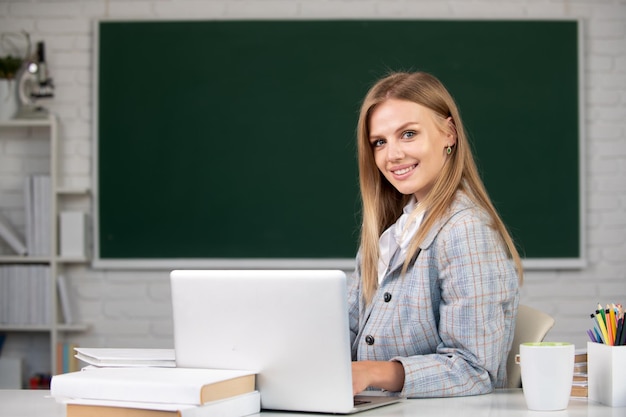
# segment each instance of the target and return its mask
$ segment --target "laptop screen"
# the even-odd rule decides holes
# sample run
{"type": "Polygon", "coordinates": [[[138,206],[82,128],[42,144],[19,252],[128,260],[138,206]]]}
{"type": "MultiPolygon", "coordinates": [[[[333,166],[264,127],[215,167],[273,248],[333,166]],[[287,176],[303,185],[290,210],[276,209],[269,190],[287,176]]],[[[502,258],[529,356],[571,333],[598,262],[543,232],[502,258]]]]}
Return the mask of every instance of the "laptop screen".
{"type": "Polygon", "coordinates": [[[346,279],[345,273],[338,270],[178,270],[171,273],[174,333],[177,366],[253,370],[258,371],[257,388],[261,393],[262,407],[268,409],[327,412],[344,412],[353,407],[346,279]]]}

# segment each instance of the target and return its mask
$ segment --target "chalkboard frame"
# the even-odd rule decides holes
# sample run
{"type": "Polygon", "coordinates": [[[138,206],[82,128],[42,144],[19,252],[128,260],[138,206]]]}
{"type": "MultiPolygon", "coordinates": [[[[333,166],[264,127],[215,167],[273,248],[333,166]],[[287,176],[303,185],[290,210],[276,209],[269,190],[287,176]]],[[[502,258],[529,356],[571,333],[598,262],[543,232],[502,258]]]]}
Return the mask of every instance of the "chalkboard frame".
{"type": "MultiPolygon", "coordinates": [[[[102,238],[99,184],[101,162],[99,158],[100,154],[98,145],[100,140],[99,119],[100,112],[99,90],[100,68],[99,58],[100,54],[100,24],[130,21],[107,19],[94,21],[94,70],[93,135],[94,139],[93,158],[93,227],[94,249],[93,264],[94,268],[127,269],[213,268],[335,268],[350,270],[355,266],[354,257],[296,258],[243,258],[231,257],[227,258],[191,257],[109,257],[101,255],[102,238]]],[[[498,19],[497,22],[546,22],[550,21],[561,22],[572,22],[576,24],[578,57],[578,89],[576,93],[578,98],[577,132],[578,180],[578,250],[576,256],[523,258],[524,268],[529,269],[578,269],[586,266],[585,189],[585,181],[584,177],[585,167],[584,124],[583,49],[582,32],[583,34],[582,19],[498,19]]],[[[477,20],[453,20],[447,19],[437,21],[448,22],[474,22],[477,20]]],[[[146,22],[150,20],[134,20],[130,22],[146,22]]],[[[419,22],[429,22],[433,20],[413,20],[419,22]]],[[[173,22],[171,19],[157,22],[173,22]]],[[[385,22],[393,22],[393,19],[386,19],[385,22]]],[[[485,24],[495,20],[484,20],[485,24]]],[[[364,21],[377,21],[372,18],[364,21]]]]}

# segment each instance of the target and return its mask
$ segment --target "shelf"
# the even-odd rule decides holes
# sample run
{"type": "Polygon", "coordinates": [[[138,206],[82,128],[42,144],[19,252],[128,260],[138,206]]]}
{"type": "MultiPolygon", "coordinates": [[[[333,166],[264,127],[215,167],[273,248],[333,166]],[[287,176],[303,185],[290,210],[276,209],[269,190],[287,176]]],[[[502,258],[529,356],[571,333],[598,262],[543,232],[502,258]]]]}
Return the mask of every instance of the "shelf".
{"type": "Polygon", "coordinates": [[[31,256],[33,257],[26,256],[22,256],[0,255],[0,264],[47,264],[52,262],[52,257],[48,256],[31,256]]]}
{"type": "Polygon", "coordinates": [[[56,193],[60,195],[75,196],[86,196],[90,195],[90,189],[87,187],[59,187],[56,189],[56,193]]]}
{"type": "Polygon", "coordinates": [[[79,323],[75,324],[58,324],[57,329],[57,331],[68,332],[82,332],[88,330],[90,326],[88,324],[82,323],[79,323]]]}
{"type": "Polygon", "coordinates": [[[46,257],[12,256],[8,256],[2,255],[0,258],[0,264],[48,264],[54,261],[58,263],[63,263],[67,264],[76,263],[85,263],[89,262],[89,259],[85,257],[46,257]]]}
{"type": "Polygon", "coordinates": [[[30,325],[8,324],[4,325],[0,325],[0,332],[6,331],[15,332],[46,332],[51,331],[51,325],[30,325]]]}
{"type": "MultiPolygon", "coordinates": [[[[0,332],[48,332],[52,330],[52,326],[48,325],[15,325],[8,324],[4,325],[0,325],[0,332]]],[[[55,331],[68,332],[81,332],[87,330],[90,325],[82,323],[78,323],[76,324],[57,324],[55,331]]]]}
{"type": "MultiPolygon", "coordinates": [[[[63,183],[60,177],[59,144],[57,119],[53,114],[42,118],[32,118],[16,119],[0,122],[0,135],[6,135],[8,129],[29,129],[23,134],[24,139],[43,137],[41,130],[48,130],[49,148],[50,204],[50,225],[41,227],[49,227],[42,236],[50,241],[49,255],[20,256],[9,252],[0,255],[0,266],[11,265],[21,265],[26,271],[32,266],[44,265],[48,267],[50,284],[45,306],[50,309],[48,318],[63,317],[59,296],[59,277],[65,275],[65,269],[75,264],[87,264],[90,260],[86,257],[60,256],[59,233],[59,216],[62,211],[73,207],[78,203],[83,203],[85,198],[90,198],[91,194],[89,186],[79,186],[63,183]]],[[[73,337],[71,333],[87,331],[90,326],[83,323],[70,324],[53,322],[52,323],[35,325],[13,324],[0,324],[0,332],[10,333],[12,338],[22,339],[29,333],[47,334],[50,339],[46,342],[48,346],[50,369],[37,369],[36,371],[49,372],[54,375],[58,372],[58,353],[59,347],[73,337]]],[[[40,355],[38,351],[25,360],[34,363],[41,367],[41,358],[33,359],[40,355]]],[[[29,298],[11,300],[28,307],[29,298]]],[[[3,321],[25,322],[29,321],[13,318],[3,317],[3,321]]],[[[31,319],[35,322],[46,323],[45,319],[31,319]]],[[[20,171],[16,174],[26,175],[34,173],[20,171]]],[[[20,297],[34,297],[39,295],[25,294],[20,297]]],[[[1,147],[0,151],[4,157],[5,147],[1,147]]],[[[12,140],[13,133],[9,131],[9,139],[12,140]]],[[[18,158],[13,155],[9,155],[10,158],[18,158]]],[[[36,174],[46,174],[44,171],[36,174]]]]}
{"type": "Polygon", "coordinates": [[[0,127],[34,127],[38,126],[45,127],[49,127],[52,123],[53,117],[49,116],[45,118],[21,119],[14,119],[0,122],[0,127]]]}
{"type": "Polygon", "coordinates": [[[79,264],[84,263],[82,264],[89,262],[89,260],[85,257],[59,257],[55,259],[58,263],[73,264],[79,264]]]}

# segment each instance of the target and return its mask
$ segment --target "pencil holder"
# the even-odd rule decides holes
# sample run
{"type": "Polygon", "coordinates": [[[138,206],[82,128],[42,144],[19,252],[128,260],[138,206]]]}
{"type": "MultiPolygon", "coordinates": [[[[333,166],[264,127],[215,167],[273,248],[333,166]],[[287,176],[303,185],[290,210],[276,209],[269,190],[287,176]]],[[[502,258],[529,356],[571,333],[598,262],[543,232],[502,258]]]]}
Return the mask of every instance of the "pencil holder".
{"type": "Polygon", "coordinates": [[[588,400],[597,402],[614,407],[622,407],[626,406],[626,370],[626,346],[612,346],[588,341],[587,346],[588,361],[587,365],[588,371],[588,400]]]}

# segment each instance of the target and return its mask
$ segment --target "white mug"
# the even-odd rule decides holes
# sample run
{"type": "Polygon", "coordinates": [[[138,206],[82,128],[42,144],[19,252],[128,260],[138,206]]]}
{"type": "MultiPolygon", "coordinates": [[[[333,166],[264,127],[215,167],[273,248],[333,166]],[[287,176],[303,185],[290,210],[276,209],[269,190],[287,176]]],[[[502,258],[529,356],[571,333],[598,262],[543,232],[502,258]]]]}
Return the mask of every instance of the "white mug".
{"type": "Polygon", "coordinates": [[[521,343],[520,352],[516,357],[516,361],[521,367],[522,389],[529,410],[546,411],[563,410],[567,407],[571,393],[573,379],[575,347],[572,343],[552,342],[538,342],[536,343],[521,343]]]}

